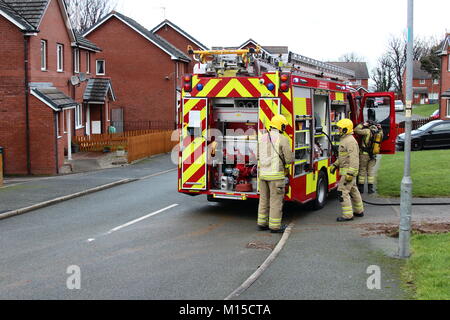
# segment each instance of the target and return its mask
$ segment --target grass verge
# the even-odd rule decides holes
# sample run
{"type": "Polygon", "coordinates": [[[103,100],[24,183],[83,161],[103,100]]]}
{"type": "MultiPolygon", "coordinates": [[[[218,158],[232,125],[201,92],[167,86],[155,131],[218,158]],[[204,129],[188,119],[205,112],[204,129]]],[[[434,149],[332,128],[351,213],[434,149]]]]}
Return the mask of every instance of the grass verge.
{"type": "Polygon", "coordinates": [[[413,108],[413,114],[420,116],[426,117],[430,117],[433,112],[438,109],[439,109],[439,105],[437,104],[431,104],[427,105],[414,105],[413,108]]]}
{"type": "MultiPolygon", "coordinates": [[[[419,151],[411,153],[411,175],[413,182],[413,197],[445,197],[450,196],[450,150],[445,150],[441,150],[419,151]]],[[[404,152],[398,152],[393,155],[383,155],[381,160],[380,167],[378,171],[378,183],[377,188],[379,196],[392,197],[399,197],[401,182],[403,177],[404,163],[404,152]]]]}
{"type": "Polygon", "coordinates": [[[442,234],[425,234],[412,236],[412,255],[402,270],[402,279],[413,293],[414,299],[421,300],[450,300],[450,233],[442,234]]]}

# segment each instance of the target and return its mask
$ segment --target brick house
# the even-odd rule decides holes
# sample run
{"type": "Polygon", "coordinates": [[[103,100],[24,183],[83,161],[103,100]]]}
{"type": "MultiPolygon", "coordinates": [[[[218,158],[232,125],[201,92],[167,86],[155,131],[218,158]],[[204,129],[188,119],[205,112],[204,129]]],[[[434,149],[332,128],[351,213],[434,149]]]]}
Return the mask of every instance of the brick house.
{"type": "MultiPolygon", "coordinates": [[[[104,75],[114,79],[114,88],[117,95],[117,100],[111,103],[112,118],[113,124],[119,132],[125,130],[156,128],[174,128],[176,121],[177,99],[176,88],[180,86],[182,76],[189,71],[189,64],[191,60],[188,55],[157,34],[151,32],[134,20],[114,10],[82,35],[101,47],[103,51],[97,54],[97,61],[107,61],[102,70],[104,75]]],[[[166,34],[175,39],[176,35],[168,30],[166,34]]],[[[160,29],[161,33],[166,32],[160,29]]]]}
{"type": "Polygon", "coordinates": [[[447,33],[440,53],[441,59],[441,75],[440,98],[440,111],[441,119],[450,119],[450,33],[447,33]]]}
{"type": "MultiPolygon", "coordinates": [[[[185,31],[176,25],[172,22],[166,19],[159,24],[151,30],[151,32],[163,38],[181,51],[188,55],[187,47],[190,46],[195,50],[208,50],[208,47],[203,44],[185,31]]],[[[196,61],[191,61],[188,66],[189,73],[192,71],[196,61]]]]}
{"type": "MultiPolygon", "coordinates": [[[[83,106],[90,101],[82,101],[87,82],[83,81],[92,73],[95,56],[100,50],[96,45],[75,32],[72,28],[67,13],[67,9],[63,0],[0,0],[0,37],[2,41],[0,48],[0,128],[0,144],[4,149],[4,166],[5,174],[58,174],[64,165],[65,155],[71,155],[71,136],[86,134],[85,111],[83,106]]],[[[104,99],[107,105],[110,96],[104,99]]]]}
{"type": "Polygon", "coordinates": [[[352,87],[361,93],[369,91],[369,78],[370,78],[366,62],[326,62],[328,63],[345,68],[351,70],[355,72],[355,77],[349,80],[348,85],[352,87]]]}
{"type": "MultiPolygon", "coordinates": [[[[421,69],[421,65],[420,61],[414,61],[413,64],[413,105],[425,104],[438,103],[440,94],[440,79],[433,79],[432,75],[426,71],[421,69]]],[[[402,91],[405,98],[406,96],[406,69],[403,74],[403,87],[402,91]]]]}

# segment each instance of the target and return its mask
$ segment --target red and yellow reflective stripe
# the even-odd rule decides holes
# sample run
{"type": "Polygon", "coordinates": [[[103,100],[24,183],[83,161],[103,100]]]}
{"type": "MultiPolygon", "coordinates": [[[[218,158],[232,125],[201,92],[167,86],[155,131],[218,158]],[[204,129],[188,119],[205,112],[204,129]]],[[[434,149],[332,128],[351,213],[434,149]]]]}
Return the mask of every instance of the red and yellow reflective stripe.
{"type": "Polygon", "coordinates": [[[207,118],[207,99],[191,98],[183,99],[183,114],[182,141],[181,164],[182,168],[181,181],[181,187],[184,189],[206,189],[206,176],[207,172],[206,167],[206,156],[207,118]],[[189,116],[191,111],[200,111],[200,120],[202,132],[202,136],[193,138],[188,133],[189,116]]]}

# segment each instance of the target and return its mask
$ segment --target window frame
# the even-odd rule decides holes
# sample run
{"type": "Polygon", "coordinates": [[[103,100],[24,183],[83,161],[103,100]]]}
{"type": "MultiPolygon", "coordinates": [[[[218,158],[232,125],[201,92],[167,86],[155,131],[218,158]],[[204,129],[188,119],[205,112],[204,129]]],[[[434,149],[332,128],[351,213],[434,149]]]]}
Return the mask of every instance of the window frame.
{"type": "Polygon", "coordinates": [[[57,72],[64,72],[64,45],[59,43],[58,42],[56,46],[57,50],[57,72]]]}
{"type": "Polygon", "coordinates": [[[74,111],[75,123],[75,130],[83,128],[83,110],[81,104],[77,104],[74,111]]]}
{"type": "Polygon", "coordinates": [[[105,59],[97,59],[96,62],[96,74],[97,76],[101,76],[106,75],[106,63],[105,59]],[[103,73],[99,73],[99,67],[98,63],[100,62],[103,62],[103,73]]]}
{"type": "Polygon", "coordinates": [[[450,99],[447,99],[447,113],[446,117],[449,118],[450,118],[450,99]]]}
{"type": "Polygon", "coordinates": [[[47,40],[41,39],[41,71],[47,71],[48,65],[48,44],[47,40]]]}
{"type": "Polygon", "coordinates": [[[91,70],[90,71],[91,56],[89,51],[87,51],[86,54],[86,73],[89,74],[90,74],[91,70]]]}
{"type": "Polygon", "coordinates": [[[80,50],[78,48],[74,48],[73,54],[74,58],[74,73],[80,73],[80,50]]]}
{"type": "Polygon", "coordinates": [[[419,84],[424,85],[426,83],[424,79],[420,79],[419,82],[419,84]]]}
{"type": "Polygon", "coordinates": [[[434,85],[438,85],[439,83],[439,79],[433,79],[433,83],[434,85]]]}

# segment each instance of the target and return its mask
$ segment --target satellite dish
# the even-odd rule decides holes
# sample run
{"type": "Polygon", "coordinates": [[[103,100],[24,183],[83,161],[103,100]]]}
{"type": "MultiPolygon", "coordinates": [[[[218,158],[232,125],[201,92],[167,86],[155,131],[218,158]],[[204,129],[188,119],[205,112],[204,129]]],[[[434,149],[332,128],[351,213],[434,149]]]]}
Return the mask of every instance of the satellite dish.
{"type": "Polygon", "coordinates": [[[79,76],[78,74],[79,81],[83,82],[87,80],[86,74],[84,73],[79,73],[79,76]]]}
{"type": "Polygon", "coordinates": [[[80,78],[79,80],[78,76],[74,75],[76,76],[72,76],[70,82],[71,80],[71,84],[74,86],[78,85],[80,82],[80,78]]]}

